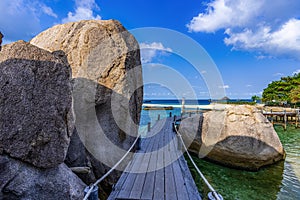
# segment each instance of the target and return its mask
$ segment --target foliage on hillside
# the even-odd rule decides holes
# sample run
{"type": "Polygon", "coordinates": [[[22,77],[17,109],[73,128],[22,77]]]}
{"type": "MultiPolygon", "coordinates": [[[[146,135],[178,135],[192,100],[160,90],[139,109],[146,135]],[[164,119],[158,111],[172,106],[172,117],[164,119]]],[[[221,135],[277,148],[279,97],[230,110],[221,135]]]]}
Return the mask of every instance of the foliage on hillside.
{"type": "Polygon", "coordinates": [[[293,76],[283,77],[280,80],[271,82],[268,86],[268,87],[264,89],[262,96],[264,102],[273,101],[285,101],[293,103],[298,102],[300,101],[300,73],[298,73],[293,76]]]}

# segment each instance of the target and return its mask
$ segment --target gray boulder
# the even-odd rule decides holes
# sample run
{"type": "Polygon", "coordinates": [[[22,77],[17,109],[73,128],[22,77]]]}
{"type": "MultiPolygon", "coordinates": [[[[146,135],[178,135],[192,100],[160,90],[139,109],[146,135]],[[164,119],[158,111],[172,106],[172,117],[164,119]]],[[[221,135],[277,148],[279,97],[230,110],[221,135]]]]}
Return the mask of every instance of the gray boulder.
{"type": "Polygon", "coordinates": [[[83,199],[84,193],[84,189],[86,186],[65,164],[61,164],[56,167],[49,169],[40,169],[33,166],[6,156],[0,156],[0,199],[7,200],[75,200],[79,200],[83,199]]]}
{"type": "MultiPolygon", "coordinates": [[[[143,97],[143,89],[142,70],[140,58],[140,52],[138,43],[132,35],[124,28],[120,22],[113,20],[84,20],[82,21],[69,23],[55,26],[41,33],[31,40],[30,43],[44,49],[51,51],[63,50],[66,54],[72,70],[73,82],[73,89],[74,107],[76,118],[76,134],[72,138],[66,162],[70,167],[90,167],[92,171],[88,174],[78,174],[87,184],[100,177],[115,164],[132,144],[138,132],[138,128],[143,97]]],[[[110,177],[101,183],[102,187],[109,192],[106,188],[111,188],[112,184],[116,181],[120,174],[116,170],[110,177]]],[[[121,171],[126,164],[125,161],[123,166],[117,169],[121,171]]]]}
{"type": "Polygon", "coordinates": [[[220,163],[227,166],[255,171],[264,166],[272,164],[284,159],[285,157],[285,152],[279,138],[272,125],[261,113],[258,109],[253,106],[241,105],[236,106],[228,106],[223,110],[217,110],[204,113],[202,127],[200,124],[200,129],[194,127],[199,127],[199,124],[195,123],[196,119],[200,119],[198,115],[183,121],[180,127],[180,131],[183,135],[186,141],[191,143],[190,151],[197,153],[200,158],[204,157],[215,162],[220,163]]]}
{"type": "Polygon", "coordinates": [[[2,38],[4,37],[2,33],[0,31],[0,50],[1,52],[2,46],[1,47],[2,44],[2,38]]]}
{"type": "Polygon", "coordinates": [[[44,168],[51,168],[63,163],[66,155],[74,125],[72,106],[72,98],[71,69],[67,62],[63,52],[57,52],[51,53],[23,41],[17,42],[3,46],[0,56],[0,152],[29,163],[37,167],[44,168]]]}

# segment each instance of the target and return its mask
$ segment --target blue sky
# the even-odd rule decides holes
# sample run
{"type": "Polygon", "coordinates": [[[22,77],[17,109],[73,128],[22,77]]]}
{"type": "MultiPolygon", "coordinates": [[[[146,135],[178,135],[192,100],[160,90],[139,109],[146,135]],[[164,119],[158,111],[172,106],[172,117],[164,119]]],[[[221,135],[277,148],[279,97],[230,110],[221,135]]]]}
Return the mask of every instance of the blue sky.
{"type": "MultiPolygon", "coordinates": [[[[300,70],[300,0],[209,0],[205,1],[187,0],[160,1],[156,0],[146,1],[138,0],[123,1],[119,0],[14,0],[0,0],[0,29],[4,34],[4,44],[21,39],[28,41],[42,31],[56,24],[85,19],[117,19],[129,30],[146,27],[158,27],[170,29],[181,33],[193,39],[205,49],[212,59],[220,72],[224,83],[223,87],[230,98],[249,98],[253,95],[260,95],[262,91],[272,80],[276,80],[283,76],[291,75],[300,70]]],[[[172,52],[176,51],[166,44],[158,36],[157,41],[143,40],[138,39],[143,49],[143,64],[156,63],[166,65],[175,70],[188,79],[198,98],[210,98],[205,81],[200,77],[207,72],[196,73],[192,65],[182,58],[172,52]]],[[[173,98],[172,92],[157,85],[145,85],[145,98],[173,98]]],[[[182,91],[182,96],[189,98],[189,91],[182,91]]],[[[167,77],[165,73],[158,73],[157,76],[167,77]]]]}

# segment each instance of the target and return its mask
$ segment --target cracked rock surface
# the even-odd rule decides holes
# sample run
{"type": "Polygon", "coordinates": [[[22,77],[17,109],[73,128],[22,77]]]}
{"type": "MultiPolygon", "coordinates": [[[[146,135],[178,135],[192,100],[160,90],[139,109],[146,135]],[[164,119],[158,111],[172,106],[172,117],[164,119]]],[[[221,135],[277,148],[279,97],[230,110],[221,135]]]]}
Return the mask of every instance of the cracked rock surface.
{"type": "Polygon", "coordinates": [[[51,53],[23,41],[19,41],[8,45],[4,45],[0,54],[0,154],[5,154],[11,157],[16,158],[40,168],[49,168],[54,167],[64,162],[69,144],[74,125],[72,106],[71,69],[65,59],[62,59],[64,56],[63,52],[57,52],[51,53]]]}
{"type": "Polygon", "coordinates": [[[204,113],[201,117],[197,115],[183,120],[180,126],[180,129],[186,141],[192,143],[188,150],[198,154],[201,158],[205,157],[208,159],[227,166],[255,171],[264,166],[272,164],[284,159],[285,157],[285,152],[279,138],[272,125],[256,107],[248,105],[234,105],[225,107],[225,110],[215,110],[204,113]],[[195,122],[200,120],[200,124],[195,122]],[[195,136],[190,133],[196,133],[195,136]]]}
{"type": "MultiPolygon", "coordinates": [[[[69,167],[86,166],[91,168],[91,173],[82,175],[78,174],[86,184],[93,182],[95,178],[99,178],[115,164],[132,144],[137,134],[143,97],[143,89],[142,70],[139,45],[135,38],[123,27],[121,23],[115,20],[83,20],[81,21],[68,23],[54,26],[41,33],[32,39],[30,43],[51,52],[61,50],[66,54],[69,63],[72,69],[74,109],[76,117],[76,131],[72,136],[67,158],[65,162],[69,167]]],[[[101,183],[101,187],[108,193],[112,186],[121,174],[115,171],[101,183]]],[[[125,161],[120,169],[126,165],[125,161]]]]}

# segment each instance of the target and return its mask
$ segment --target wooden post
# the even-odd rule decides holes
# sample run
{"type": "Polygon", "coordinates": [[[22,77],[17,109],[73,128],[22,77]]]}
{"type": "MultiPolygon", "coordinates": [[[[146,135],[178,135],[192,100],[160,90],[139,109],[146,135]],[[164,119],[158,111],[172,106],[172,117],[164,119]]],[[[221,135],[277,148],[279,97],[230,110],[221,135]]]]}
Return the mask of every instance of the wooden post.
{"type": "Polygon", "coordinates": [[[271,115],[271,119],[270,119],[272,124],[274,125],[273,117],[272,110],[273,109],[270,110],[271,114],[270,117],[271,115]]]}
{"type": "Polygon", "coordinates": [[[295,120],[295,125],[297,129],[298,126],[298,111],[296,111],[295,120]]]}
{"type": "Polygon", "coordinates": [[[169,115],[169,117],[172,117],[172,112],[170,112],[169,115]]]}
{"type": "Polygon", "coordinates": [[[148,122],[148,132],[150,132],[151,128],[151,122],[148,122]]]}
{"type": "Polygon", "coordinates": [[[175,114],[173,120],[175,123],[176,119],[176,115],[175,114]]]}
{"type": "Polygon", "coordinates": [[[284,130],[288,129],[287,128],[287,117],[286,110],[284,110],[284,130]]]}
{"type": "Polygon", "coordinates": [[[298,118],[299,123],[300,121],[300,111],[299,107],[297,111],[298,115],[297,113],[298,117],[297,115],[298,118]]]}
{"type": "Polygon", "coordinates": [[[137,141],[137,149],[135,150],[140,150],[141,148],[141,137],[139,137],[137,141]]]}
{"type": "Polygon", "coordinates": [[[156,120],[160,120],[160,114],[158,114],[158,119],[156,120]]]}
{"type": "Polygon", "coordinates": [[[182,115],[185,111],[185,98],[183,96],[182,101],[181,113],[182,115]]]}
{"type": "Polygon", "coordinates": [[[197,107],[196,113],[199,114],[199,107],[197,107]]]}
{"type": "Polygon", "coordinates": [[[191,117],[192,113],[190,111],[189,113],[189,117],[191,117]]]}
{"type": "Polygon", "coordinates": [[[173,121],[172,124],[172,131],[176,133],[175,126],[175,121],[173,121]]]}

